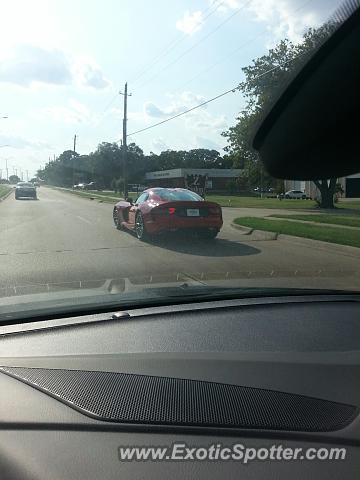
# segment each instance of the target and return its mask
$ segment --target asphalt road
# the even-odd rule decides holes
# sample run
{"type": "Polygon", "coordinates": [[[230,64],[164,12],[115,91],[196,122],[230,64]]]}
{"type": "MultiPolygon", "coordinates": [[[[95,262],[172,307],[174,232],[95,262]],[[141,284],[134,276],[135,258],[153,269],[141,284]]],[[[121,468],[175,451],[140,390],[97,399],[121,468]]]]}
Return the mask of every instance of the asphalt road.
{"type": "MultiPolygon", "coordinates": [[[[0,203],[0,286],[4,295],[5,289],[16,287],[18,293],[27,292],[39,285],[57,285],[61,288],[71,288],[76,285],[91,286],[91,282],[120,278],[130,278],[132,282],[166,282],[184,275],[207,283],[229,278],[234,285],[249,286],[267,286],[360,289],[360,256],[356,249],[286,239],[276,240],[263,240],[258,236],[244,235],[230,226],[230,221],[242,211],[230,208],[224,209],[225,225],[216,241],[197,240],[187,236],[180,238],[176,236],[160,238],[152,243],[139,242],[131,233],[115,230],[112,221],[112,205],[89,200],[67,193],[42,187],[38,192],[38,201],[28,200],[15,200],[13,194],[0,203]]],[[[250,209],[254,216],[265,213],[250,209]]]]}

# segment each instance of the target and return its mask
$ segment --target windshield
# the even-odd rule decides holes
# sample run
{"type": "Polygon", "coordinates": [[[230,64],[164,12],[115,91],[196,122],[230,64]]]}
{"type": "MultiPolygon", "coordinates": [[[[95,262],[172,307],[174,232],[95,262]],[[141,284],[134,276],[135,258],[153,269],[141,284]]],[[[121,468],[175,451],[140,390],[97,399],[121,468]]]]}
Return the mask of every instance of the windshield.
{"type": "MultiPolygon", "coordinates": [[[[3,0],[2,9],[5,20],[0,31],[0,82],[1,86],[0,141],[0,322],[9,314],[43,309],[50,313],[54,307],[69,315],[85,303],[95,309],[112,301],[116,305],[137,305],[152,301],[173,303],[174,298],[201,298],[202,293],[224,297],[227,291],[239,296],[297,294],[302,290],[360,292],[360,173],[330,179],[325,171],[316,178],[275,178],[267,170],[252,142],[257,129],[285,86],[337,28],[333,15],[341,3],[337,0],[262,0],[131,1],[3,0]]],[[[329,139],[322,139],[325,152],[329,139]]]]}

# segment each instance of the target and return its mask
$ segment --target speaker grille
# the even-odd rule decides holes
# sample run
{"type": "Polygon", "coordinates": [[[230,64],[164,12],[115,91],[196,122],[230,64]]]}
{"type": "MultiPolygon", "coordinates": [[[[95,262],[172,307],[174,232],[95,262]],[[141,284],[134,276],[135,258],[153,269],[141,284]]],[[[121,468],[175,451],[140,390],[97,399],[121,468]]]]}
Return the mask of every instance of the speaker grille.
{"type": "Polygon", "coordinates": [[[349,424],[357,413],[357,407],[299,395],[269,390],[234,385],[184,379],[108,372],[33,368],[11,367],[0,367],[0,371],[24,382],[52,396],[85,414],[103,421],[140,424],[263,429],[313,432],[338,430],[349,424]]]}

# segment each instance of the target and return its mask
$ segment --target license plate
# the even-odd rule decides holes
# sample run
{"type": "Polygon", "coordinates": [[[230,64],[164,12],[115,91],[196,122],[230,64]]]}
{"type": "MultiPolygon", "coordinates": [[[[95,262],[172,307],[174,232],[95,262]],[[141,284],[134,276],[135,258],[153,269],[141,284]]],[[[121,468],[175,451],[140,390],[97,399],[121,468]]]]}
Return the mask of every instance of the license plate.
{"type": "Polygon", "coordinates": [[[187,216],[196,217],[194,216],[199,216],[199,209],[187,209],[187,216]]]}

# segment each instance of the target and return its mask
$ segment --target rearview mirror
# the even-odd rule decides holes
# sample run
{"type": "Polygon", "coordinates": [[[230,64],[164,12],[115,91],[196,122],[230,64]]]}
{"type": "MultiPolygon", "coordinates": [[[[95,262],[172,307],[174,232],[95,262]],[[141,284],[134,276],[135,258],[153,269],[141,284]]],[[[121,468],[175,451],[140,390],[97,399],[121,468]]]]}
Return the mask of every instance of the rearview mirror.
{"type": "Polygon", "coordinates": [[[287,86],[263,120],[254,137],[253,146],[259,153],[261,159],[270,174],[279,178],[309,180],[340,177],[360,172],[360,167],[358,141],[359,137],[358,126],[360,107],[360,97],[359,93],[360,73],[358,62],[360,55],[360,9],[358,8],[349,15],[325,43],[317,50],[287,86]]]}

